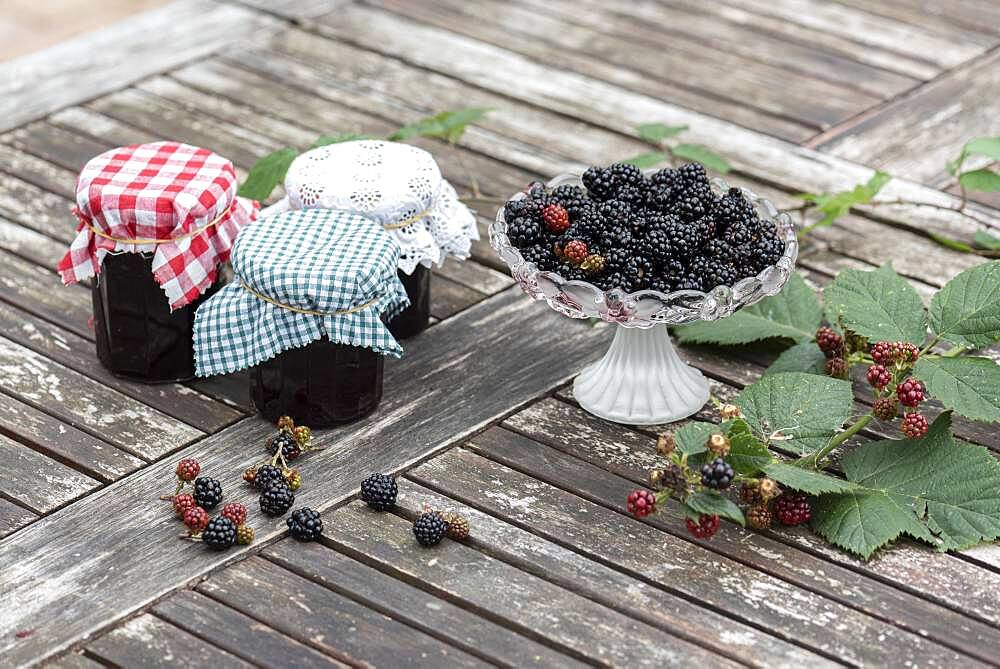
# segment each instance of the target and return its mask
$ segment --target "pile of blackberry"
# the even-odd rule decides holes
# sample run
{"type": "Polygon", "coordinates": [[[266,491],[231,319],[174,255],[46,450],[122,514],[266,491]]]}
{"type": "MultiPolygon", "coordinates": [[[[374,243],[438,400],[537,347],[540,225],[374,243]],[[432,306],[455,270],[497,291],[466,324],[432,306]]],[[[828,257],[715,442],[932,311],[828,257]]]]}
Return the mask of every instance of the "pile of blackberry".
{"type": "Polygon", "coordinates": [[[634,165],[618,163],[605,167],[590,167],[582,177],[584,187],[565,185],[549,190],[538,181],[530,185],[525,198],[505,203],[505,218],[511,243],[520,250],[523,257],[544,271],[554,271],[566,279],[588,281],[603,290],[618,288],[630,292],[647,289],[662,291],[687,290],[708,291],[720,285],[730,285],[743,278],[754,276],[779,260],[785,249],[772,220],[760,220],[754,207],[736,187],[719,196],[712,192],[704,167],[696,162],[661,170],[647,177],[634,165]]]}

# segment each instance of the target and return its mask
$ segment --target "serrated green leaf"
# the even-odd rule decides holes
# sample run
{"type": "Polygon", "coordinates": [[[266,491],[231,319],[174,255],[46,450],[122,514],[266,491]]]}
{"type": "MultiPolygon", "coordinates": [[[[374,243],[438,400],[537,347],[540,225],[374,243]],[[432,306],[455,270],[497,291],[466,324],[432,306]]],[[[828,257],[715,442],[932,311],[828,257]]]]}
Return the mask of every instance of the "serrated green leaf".
{"type": "Polygon", "coordinates": [[[655,145],[660,143],[665,139],[675,136],[687,130],[688,125],[670,126],[660,123],[650,123],[636,126],[636,130],[642,140],[655,145]]]}
{"type": "Polygon", "coordinates": [[[974,233],[973,239],[973,243],[976,248],[987,250],[1000,250],[1000,238],[987,232],[982,230],[979,230],[974,233]]]}
{"type": "Polygon", "coordinates": [[[930,323],[934,332],[945,339],[959,345],[979,348],[1000,340],[1000,261],[991,261],[961,272],[932,297],[930,308],[930,323]]]}
{"type": "Polygon", "coordinates": [[[984,137],[971,140],[964,145],[963,150],[966,154],[982,155],[1000,162],[1000,137],[984,137]]]}
{"type": "Polygon", "coordinates": [[[730,500],[717,492],[705,491],[699,491],[690,495],[685,502],[686,506],[697,514],[716,515],[736,522],[745,526],[745,520],[741,509],[730,500]]]}
{"type": "Polygon", "coordinates": [[[284,148],[267,155],[258,160],[251,168],[246,179],[237,191],[239,196],[259,201],[264,201],[270,196],[276,186],[283,181],[288,169],[299,153],[295,148],[284,148]]]}
{"type": "Polygon", "coordinates": [[[726,173],[730,171],[731,167],[729,163],[721,156],[701,145],[691,144],[679,144],[670,149],[673,155],[678,158],[698,162],[707,168],[722,173],[726,173]]]}
{"type": "Polygon", "coordinates": [[[633,165],[641,169],[647,169],[668,160],[669,156],[662,152],[648,152],[631,157],[620,162],[633,165]]]}
{"type": "Polygon", "coordinates": [[[351,133],[339,134],[329,135],[325,134],[320,136],[311,144],[310,149],[344,142],[362,140],[377,139],[375,136],[363,134],[351,133]]]}
{"type": "Polygon", "coordinates": [[[987,169],[978,169],[962,173],[959,177],[959,181],[963,187],[967,190],[983,192],[993,192],[1000,191],[1000,174],[987,169]]]}
{"type": "Polygon", "coordinates": [[[444,111],[400,128],[389,137],[390,140],[399,141],[418,136],[442,138],[453,144],[460,140],[468,126],[484,118],[493,109],[487,108],[464,108],[459,110],[444,111]]]}
{"type": "Polygon", "coordinates": [[[826,226],[831,225],[834,221],[848,213],[853,206],[869,203],[892,177],[887,173],[877,170],[867,182],[855,186],[850,190],[825,193],[806,193],[798,195],[801,199],[815,203],[817,210],[823,214],[822,219],[809,227],[826,226]]]}
{"type": "Polygon", "coordinates": [[[729,437],[731,446],[731,450],[725,459],[733,468],[736,472],[746,475],[754,475],[770,464],[774,462],[774,458],[765,445],[750,432],[744,432],[730,433],[729,437]]]}
{"type": "Polygon", "coordinates": [[[787,284],[780,293],[739,311],[727,318],[711,322],[701,321],[675,328],[674,332],[681,343],[709,343],[729,345],[742,344],[769,338],[786,338],[799,342],[812,340],[822,318],[822,311],[815,293],[797,273],[791,275],[787,284]]]}
{"type": "Polygon", "coordinates": [[[813,495],[819,495],[825,493],[842,493],[860,489],[857,485],[822,472],[796,466],[792,464],[775,462],[764,467],[763,472],[786,487],[813,495]]]}
{"type": "Polygon", "coordinates": [[[847,328],[872,340],[904,341],[922,345],[926,337],[927,317],[921,298],[912,286],[887,264],[877,270],[867,271],[848,269],[841,271],[833,282],[824,289],[824,299],[831,323],[840,319],[847,328]]]}
{"type": "Polygon", "coordinates": [[[826,445],[850,414],[853,404],[853,396],[850,382],[798,372],[788,372],[765,376],[758,382],[744,389],[734,402],[741,407],[745,418],[756,434],[766,436],[775,434],[774,445],[788,451],[804,454],[813,452],[826,445]]]}
{"type": "Polygon", "coordinates": [[[786,372],[799,372],[822,375],[825,373],[826,357],[814,341],[803,341],[782,352],[774,362],[765,370],[764,375],[768,375],[786,372]]]}
{"type": "Polygon", "coordinates": [[[690,421],[674,432],[676,443],[676,447],[678,452],[689,456],[698,454],[707,450],[705,443],[710,435],[720,430],[718,425],[711,423],[696,421],[690,421]]]}
{"type": "Polygon", "coordinates": [[[885,494],[862,490],[835,495],[823,495],[815,505],[811,526],[814,531],[832,543],[867,560],[876,550],[904,534],[933,543],[934,538],[909,510],[899,505],[897,501],[885,494]]]}
{"type": "Polygon", "coordinates": [[[968,356],[958,357],[933,357],[923,356],[917,361],[913,373],[926,387],[930,394],[945,406],[970,419],[991,422],[1000,422],[1000,366],[989,358],[968,356]]]}

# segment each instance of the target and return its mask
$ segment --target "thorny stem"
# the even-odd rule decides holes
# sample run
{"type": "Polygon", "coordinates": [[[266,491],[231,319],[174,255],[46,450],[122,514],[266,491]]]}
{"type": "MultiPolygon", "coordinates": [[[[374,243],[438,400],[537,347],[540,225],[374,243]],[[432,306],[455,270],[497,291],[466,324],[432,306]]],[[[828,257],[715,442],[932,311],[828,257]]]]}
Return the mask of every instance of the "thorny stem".
{"type": "Polygon", "coordinates": [[[843,431],[834,436],[827,445],[812,455],[807,457],[806,462],[811,464],[815,469],[819,469],[823,465],[823,461],[832,451],[852,437],[865,427],[875,416],[870,413],[861,417],[854,423],[843,431]]]}

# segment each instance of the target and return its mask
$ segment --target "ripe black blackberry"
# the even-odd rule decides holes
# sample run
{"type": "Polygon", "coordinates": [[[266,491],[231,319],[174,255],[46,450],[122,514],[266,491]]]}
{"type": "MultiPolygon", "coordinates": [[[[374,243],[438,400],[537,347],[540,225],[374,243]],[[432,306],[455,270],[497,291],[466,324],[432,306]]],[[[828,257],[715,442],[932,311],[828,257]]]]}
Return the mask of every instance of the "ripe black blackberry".
{"type": "Polygon", "coordinates": [[[703,254],[714,259],[719,262],[726,263],[732,263],[736,257],[732,247],[726,241],[719,239],[709,239],[702,248],[703,254]]]}
{"type": "Polygon", "coordinates": [[[606,228],[619,225],[629,225],[632,219],[633,212],[631,205],[627,202],[615,198],[603,202],[598,205],[597,211],[603,222],[603,227],[606,228]]]}
{"type": "Polygon", "coordinates": [[[637,189],[644,187],[644,178],[641,170],[635,165],[623,163],[615,163],[608,167],[608,172],[611,176],[614,185],[617,192],[621,194],[623,187],[627,186],[631,186],[637,189]]]}
{"type": "Polygon", "coordinates": [[[737,247],[749,246],[754,240],[757,232],[756,223],[748,221],[746,222],[735,222],[729,225],[722,233],[721,238],[732,246],[737,247]]]}
{"type": "Polygon", "coordinates": [[[653,278],[650,282],[649,289],[665,293],[669,293],[673,290],[672,285],[667,279],[666,277],[661,275],[653,278]]]}
{"type": "Polygon", "coordinates": [[[551,251],[547,247],[539,245],[534,245],[519,249],[523,258],[527,261],[534,263],[540,270],[544,271],[551,270],[554,264],[551,251]]]}
{"type": "Polygon", "coordinates": [[[515,247],[522,248],[536,243],[542,238],[542,227],[539,222],[530,218],[523,216],[519,216],[511,220],[507,220],[507,235],[511,242],[515,247]]]}
{"type": "Polygon", "coordinates": [[[504,218],[508,223],[519,216],[526,215],[530,217],[532,215],[529,204],[531,201],[526,198],[521,198],[507,201],[504,206],[504,218]]]}
{"type": "Polygon", "coordinates": [[[746,200],[741,190],[737,188],[730,188],[725,194],[714,203],[711,214],[717,225],[719,234],[723,232],[731,225],[742,222],[747,222],[757,218],[756,211],[750,202],[746,200]]]}
{"type": "Polygon", "coordinates": [[[609,249],[629,249],[633,243],[633,238],[630,226],[626,224],[619,224],[606,227],[601,231],[599,242],[602,248],[609,249]]]}
{"type": "Polygon", "coordinates": [[[323,531],[323,523],[319,513],[307,507],[293,511],[286,522],[291,536],[301,541],[313,541],[319,538],[323,531]]]}
{"type": "Polygon", "coordinates": [[[616,194],[615,199],[629,204],[634,209],[641,209],[645,203],[647,194],[645,189],[631,184],[626,184],[619,187],[616,194]]]}
{"type": "Polygon", "coordinates": [[[604,252],[605,265],[606,269],[610,269],[616,271],[623,269],[631,258],[631,254],[629,250],[618,247],[612,247],[604,252]]]}
{"type": "Polygon", "coordinates": [[[557,266],[555,270],[563,279],[584,281],[589,280],[585,272],[577,266],[566,263],[562,263],[557,266]]]}
{"type": "Polygon", "coordinates": [[[237,527],[233,521],[226,517],[220,516],[211,520],[202,532],[201,537],[202,542],[210,549],[219,551],[227,549],[235,544],[237,536],[237,527]]]}
{"type": "Polygon", "coordinates": [[[647,208],[659,212],[668,212],[673,205],[674,193],[673,189],[667,185],[652,185],[647,192],[645,203],[647,208]]]}
{"type": "Polygon", "coordinates": [[[526,188],[524,192],[530,197],[536,199],[544,197],[546,195],[545,184],[540,181],[531,181],[526,188]]]}
{"type": "Polygon", "coordinates": [[[586,201],[586,191],[582,188],[578,186],[568,184],[564,184],[553,189],[549,195],[560,203],[569,210],[571,204],[576,204],[586,201]]]}
{"type": "Polygon", "coordinates": [[[282,456],[287,462],[294,460],[301,455],[301,446],[291,433],[281,431],[268,442],[267,450],[272,456],[276,454],[279,447],[281,448],[282,456]]]}
{"type": "Polygon", "coordinates": [[[715,489],[725,489],[730,486],[735,475],[733,468],[722,458],[717,458],[701,467],[701,482],[704,486],[715,489]]]}
{"type": "Polygon", "coordinates": [[[706,171],[702,164],[691,162],[680,166],[676,171],[679,180],[685,190],[690,190],[704,186],[708,189],[709,183],[706,171]]]}
{"type": "Polygon", "coordinates": [[[645,240],[644,245],[649,255],[661,264],[670,259],[672,252],[672,247],[670,239],[666,231],[658,229],[648,231],[645,240]]]}
{"type": "Polygon", "coordinates": [[[671,189],[675,189],[682,186],[683,179],[681,174],[677,170],[670,168],[664,168],[652,174],[649,180],[652,185],[662,187],[664,186],[671,189]]]}
{"type": "Polygon", "coordinates": [[[687,272],[682,275],[677,277],[674,282],[673,290],[687,290],[704,291],[705,289],[702,276],[696,273],[687,272]]]}
{"type": "Polygon", "coordinates": [[[289,486],[285,483],[275,483],[261,494],[259,498],[259,503],[261,511],[270,516],[279,516],[285,514],[291,507],[294,503],[295,497],[289,486]]]}
{"type": "Polygon", "coordinates": [[[602,290],[606,291],[622,287],[624,280],[621,273],[617,271],[613,271],[595,279],[594,283],[602,290]]]}
{"type": "Polygon", "coordinates": [[[380,473],[373,473],[361,483],[360,498],[371,508],[377,511],[386,511],[391,509],[395,506],[398,490],[396,479],[392,476],[380,473]]]}
{"type": "Polygon", "coordinates": [[[439,513],[434,511],[422,513],[416,520],[413,525],[413,532],[415,537],[419,544],[426,547],[430,547],[439,543],[445,535],[448,529],[448,525],[439,513]]]}
{"type": "Polygon", "coordinates": [[[703,255],[693,257],[688,266],[689,272],[700,275],[705,290],[710,290],[721,285],[730,286],[737,280],[736,269],[731,265],[703,255]]]}
{"type": "Polygon", "coordinates": [[[783,241],[775,236],[762,236],[754,245],[754,255],[758,261],[758,268],[761,270],[778,262],[784,253],[785,245],[783,241]]]}
{"type": "Polygon", "coordinates": [[[592,201],[588,201],[584,204],[574,211],[567,208],[570,214],[571,224],[571,230],[575,230],[580,235],[586,237],[595,237],[603,226],[603,220],[599,213],[596,205],[592,201]]]}
{"type": "Polygon", "coordinates": [[[674,257],[681,258],[687,258],[695,255],[706,241],[703,237],[698,225],[676,221],[666,228],[669,243],[674,257]]]}
{"type": "Polygon", "coordinates": [[[614,178],[608,170],[596,166],[592,166],[586,170],[582,176],[582,182],[587,189],[590,196],[594,199],[600,201],[606,200],[614,196],[615,188],[614,178]]]}
{"type": "Polygon", "coordinates": [[[674,203],[672,210],[678,214],[683,219],[687,221],[696,221],[705,216],[710,200],[697,195],[691,195],[683,194],[674,203]]]}
{"type": "Polygon", "coordinates": [[[266,490],[272,485],[283,481],[284,479],[282,472],[278,467],[268,464],[258,467],[253,483],[254,487],[260,490],[266,490]]]}
{"type": "Polygon", "coordinates": [[[208,510],[212,509],[220,503],[223,497],[221,483],[216,479],[205,477],[200,477],[195,480],[193,496],[198,506],[208,510]]]}

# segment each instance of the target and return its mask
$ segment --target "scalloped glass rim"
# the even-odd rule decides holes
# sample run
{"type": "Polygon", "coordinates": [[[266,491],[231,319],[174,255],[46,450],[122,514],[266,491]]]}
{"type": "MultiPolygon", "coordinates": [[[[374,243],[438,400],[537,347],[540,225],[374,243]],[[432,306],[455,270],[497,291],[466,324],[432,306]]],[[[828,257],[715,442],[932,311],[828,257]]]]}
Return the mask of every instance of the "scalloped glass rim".
{"type": "MultiPolygon", "coordinates": [[[[490,243],[503,262],[509,266],[513,277],[524,291],[534,299],[544,300],[557,312],[572,318],[597,318],[627,327],[647,328],[660,324],[676,325],[701,320],[716,320],[779,292],[787,282],[794,268],[799,250],[795,226],[788,214],[779,212],[772,202],[745,188],[740,189],[763,217],[774,221],[779,235],[785,243],[785,251],[776,264],[767,267],[755,276],[742,279],[731,286],[719,286],[707,292],[684,290],[667,293],[645,289],[630,294],[618,288],[603,291],[589,282],[565,279],[555,272],[539,270],[535,264],[525,260],[508,238],[503,205],[499,208],[495,221],[489,225],[490,243]]],[[[561,174],[545,184],[551,189],[565,184],[583,185],[579,174],[561,174]]],[[[711,185],[719,192],[726,192],[731,186],[723,178],[711,178],[711,185]]],[[[524,192],[512,196],[508,201],[525,198],[524,192]]]]}

